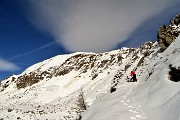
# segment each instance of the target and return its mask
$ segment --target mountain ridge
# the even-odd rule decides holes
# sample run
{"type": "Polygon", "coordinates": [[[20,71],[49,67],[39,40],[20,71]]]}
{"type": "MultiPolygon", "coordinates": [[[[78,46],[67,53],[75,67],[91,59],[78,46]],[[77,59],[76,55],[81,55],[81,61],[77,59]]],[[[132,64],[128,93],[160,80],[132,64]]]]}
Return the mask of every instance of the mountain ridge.
{"type": "MultiPolygon", "coordinates": [[[[109,62],[111,65],[120,63],[122,59],[124,59],[121,54],[126,55],[131,54],[131,52],[135,51],[135,54],[136,54],[135,48],[123,48],[125,49],[114,50],[114,51],[96,54],[97,53],[87,53],[79,52],[71,54],[65,55],[59,55],[43,61],[33,65],[28,68],[23,72],[19,75],[10,77],[12,80],[10,81],[15,81],[18,83],[16,84],[18,89],[29,86],[40,81],[38,80],[42,80],[45,76],[45,78],[52,78],[52,76],[57,77],[57,76],[61,76],[69,73],[72,69],[78,71],[81,67],[81,73],[85,73],[88,68],[88,66],[91,70],[93,66],[94,68],[94,64],[96,64],[98,68],[103,68],[109,62]],[[33,82],[28,84],[30,85],[20,85],[22,86],[18,85],[22,83],[19,82],[22,81],[29,81],[33,82]],[[97,63],[96,61],[101,59],[103,61],[98,61],[101,63],[97,63]],[[108,55],[109,54],[108,58],[104,58],[102,57],[108,55]],[[19,79],[17,80],[14,79],[19,79]],[[23,79],[28,79],[26,80],[23,79]]],[[[152,47],[152,42],[147,42],[139,48],[141,50],[137,51],[137,52],[141,52],[142,55],[143,53],[145,57],[149,55],[148,46],[150,50],[152,47]],[[147,51],[142,51],[145,50],[147,51]]],[[[137,57],[138,56],[134,55],[133,58],[133,60],[137,59],[137,57]]],[[[142,57],[139,62],[143,61],[144,57],[142,57]]],[[[91,77],[93,79],[97,76],[95,75],[91,77]]]]}
{"type": "MultiPolygon", "coordinates": [[[[169,45],[164,47],[159,44],[164,44],[164,37],[163,35],[161,40],[160,38],[158,42],[147,42],[138,48],[123,48],[121,49],[103,53],[85,53],[83,52],[56,56],[31,66],[19,75],[14,75],[2,81],[0,85],[0,120],[11,119],[35,120],[39,119],[62,120],[100,120],[119,119],[134,120],[132,119],[145,120],[149,119],[156,120],[177,120],[180,118],[178,114],[180,104],[178,104],[180,87],[179,80],[177,79],[180,71],[179,68],[180,64],[179,60],[180,46],[179,48],[180,41],[179,37],[173,39],[169,45]],[[138,82],[126,82],[130,79],[129,75],[132,70],[136,71],[138,82]]],[[[178,32],[180,31],[178,22],[177,28],[178,32]]],[[[176,25],[178,19],[174,19],[175,23],[176,25]]]]}
{"type": "MultiPolygon", "coordinates": [[[[1,82],[1,90],[0,95],[5,97],[0,100],[6,102],[10,109],[19,113],[22,119],[32,119],[31,117],[33,116],[40,119],[51,113],[51,110],[55,110],[57,113],[64,110],[65,114],[61,116],[61,119],[67,119],[67,116],[71,118],[68,119],[74,119],[80,117],[80,113],[83,112],[85,107],[79,107],[84,106],[88,107],[98,98],[109,92],[112,87],[115,88],[120,82],[126,82],[127,79],[123,81],[120,81],[120,79],[125,72],[135,69],[143,63],[144,57],[150,55],[153,51],[153,42],[147,42],[138,49],[132,48],[124,48],[116,50],[109,52],[97,54],[95,53],[75,53],[67,55],[57,56],[44,61],[34,65],[26,69],[22,74],[18,75],[14,75],[5,80],[1,82]],[[59,112],[59,108],[53,108],[52,102],[53,103],[58,106],[63,106],[59,112]],[[85,102],[80,102],[80,106],[75,103],[79,100],[70,100],[73,99],[80,99],[85,102]],[[27,110],[20,109],[22,105],[26,106],[27,110]],[[73,105],[70,107],[65,107],[69,103],[73,105]],[[50,110],[45,108],[45,106],[49,106],[50,110]],[[37,110],[43,107],[43,112],[41,110],[37,110]],[[100,85],[104,84],[103,89],[100,85]],[[70,111],[69,113],[66,111],[70,111]],[[75,97],[80,96],[82,97],[75,97]]],[[[13,117],[17,115],[15,114],[9,115],[13,112],[8,112],[7,108],[1,105],[1,111],[5,111],[3,118],[9,116],[13,117]]]]}

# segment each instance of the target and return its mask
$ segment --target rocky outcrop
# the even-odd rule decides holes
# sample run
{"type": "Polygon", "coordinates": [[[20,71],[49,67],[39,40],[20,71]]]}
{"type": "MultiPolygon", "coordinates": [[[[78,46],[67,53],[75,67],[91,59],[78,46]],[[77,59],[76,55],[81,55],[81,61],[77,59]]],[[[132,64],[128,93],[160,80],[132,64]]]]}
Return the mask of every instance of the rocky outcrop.
{"type": "MultiPolygon", "coordinates": [[[[21,74],[14,77],[13,76],[6,79],[1,86],[3,87],[1,88],[7,88],[11,83],[15,84],[17,89],[25,88],[29,86],[31,86],[43,80],[49,80],[55,77],[63,76],[67,75],[72,72],[78,73],[75,76],[76,79],[80,78],[83,74],[87,74],[91,80],[96,80],[100,75],[104,71],[109,71],[109,72],[116,67],[126,63],[122,68],[125,72],[126,71],[131,68],[132,64],[136,62],[138,62],[138,66],[137,66],[133,69],[135,69],[143,64],[144,58],[145,57],[149,56],[152,52],[153,42],[148,42],[144,44],[139,48],[135,49],[136,48],[127,48],[99,54],[91,53],[77,53],[70,55],[61,63],[58,63],[58,59],[56,64],[52,61],[55,59],[49,59],[38,64],[33,67],[28,68],[26,71],[21,74]],[[48,66],[48,64],[52,64],[53,62],[54,66],[48,66]],[[44,67],[47,66],[49,67],[44,67]],[[42,69],[45,68],[47,69],[42,69]]],[[[60,55],[59,60],[60,60],[64,57],[63,56],[61,57],[60,55]]],[[[119,78],[121,76],[115,76],[119,78]]],[[[115,83],[118,83],[115,79],[115,83]]],[[[121,75],[122,77],[122,72],[121,75]]]]}
{"type": "Polygon", "coordinates": [[[178,15],[174,18],[170,20],[171,25],[174,26],[178,26],[180,22],[180,14],[178,15]]]}
{"type": "Polygon", "coordinates": [[[174,18],[171,20],[170,21],[171,24],[169,25],[164,25],[160,27],[158,33],[157,37],[158,41],[160,47],[164,50],[179,36],[180,32],[180,14],[178,15],[174,18]]]}
{"type": "MultiPolygon", "coordinates": [[[[67,59],[61,64],[49,68],[44,71],[41,70],[41,66],[37,69],[33,71],[28,73],[22,74],[18,77],[17,78],[15,82],[18,89],[27,87],[39,82],[40,81],[44,79],[50,79],[53,77],[63,76],[73,71],[75,71],[79,73],[77,77],[88,72],[88,70],[91,71],[91,76],[93,81],[98,75],[100,73],[104,70],[114,65],[117,66],[121,63],[122,59],[123,59],[121,51],[119,52],[110,54],[108,53],[95,54],[83,53],[73,55],[67,59]],[[105,60],[104,58],[105,56],[105,60]]],[[[48,61],[51,62],[51,61],[52,60],[48,61]]]]}

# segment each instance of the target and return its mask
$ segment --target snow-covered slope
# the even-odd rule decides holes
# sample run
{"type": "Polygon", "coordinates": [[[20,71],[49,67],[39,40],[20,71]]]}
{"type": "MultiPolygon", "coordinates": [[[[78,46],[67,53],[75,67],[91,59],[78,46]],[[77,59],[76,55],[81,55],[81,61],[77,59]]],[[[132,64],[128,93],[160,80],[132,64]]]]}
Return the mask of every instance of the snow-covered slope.
{"type": "Polygon", "coordinates": [[[175,77],[179,75],[180,57],[180,36],[163,52],[160,52],[160,49],[156,43],[148,42],[137,49],[129,48],[123,48],[119,50],[99,54],[91,53],[77,53],[57,56],[34,65],[25,70],[21,75],[14,75],[1,82],[0,93],[0,119],[9,120],[17,119],[30,120],[44,119],[53,120],[131,120],[179,120],[180,118],[179,114],[180,108],[179,98],[180,88],[179,78],[175,77]],[[138,81],[138,83],[128,82],[130,70],[136,70],[138,81]],[[117,91],[110,92],[113,87],[117,91]],[[171,73],[170,71],[176,71],[171,73]]]}
{"type": "Polygon", "coordinates": [[[143,63],[144,59],[148,56],[154,51],[152,42],[148,42],[143,45],[138,49],[130,48],[123,48],[119,50],[98,54],[92,53],[77,53],[66,55],[60,55],[55,57],[36,64],[26,69],[22,74],[18,75],[14,75],[1,82],[0,93],[0,119],[20,119],[27,120],[31,119],[70,120],[74,120],[81,119],[81,113],[89,107],[99,98],[110,92],[110,88],[117,88],[119,84],[126,84],[128,74],[133,69],[137,69],[143,63]]]}
{"type": "Polygon", "coordinates": [[[109,93],[95,101],[90,108],[87,109],[83,114],[82,120],[180,120],[180,82],[176,82],[180,80],[180,36],[162,53],[158,53],[158,47],[149,57],[145,59],[145,61],[142,66],[138,67],[137,72],[139,82],[136,84],[132,83],[118,84],[118,88],[116,92],[112,93],[109,93]],[[177,70],[172,74],[172,68],[177,70]]]}
{"type": "Polygon", "coordinates": [[[19,75],[14,75],[0,82],[0,120],[13,120],[17,119],[28,120],[180,120],[180,41],[180,37],[176,38],[180,32],[179,17],[178,15],[175,19],[171,20],[171,28],[169,32],[169,27],[164,26],[159,33],[159,45],[166,50],[162,52],[157,43],[149,42],[146,43],[139,48],[123,48],[119,50],[99,54],[93,53],[75,53],[67,55],[59,55],[31,66],[19,75]],[[135,70],[137,74],[138,82],[128,82],[131,70],[135,70]]]}
{"type": "Polygon", "coordinates": [[[5,120],[12,120],[16,119],[31,120],[43,119],[54,120],[180,120],[180,113],[179,115],[180,107],[180,83],[177,81],[180,81],[180,36],[162,53],[157,43],[148,42],[137,49],[129,48],[123,48],[119,50],[99,54],[91,53],[77,53],[57,56],[34,65],[28,68],[21,75],[14,75],[1,82],[0,91],[0,119],[5,120]],[[127,82],[131,70],[136,70],[138,82],[127,82]],[[112,87],[115,91],[111,92],[112,87]]]}

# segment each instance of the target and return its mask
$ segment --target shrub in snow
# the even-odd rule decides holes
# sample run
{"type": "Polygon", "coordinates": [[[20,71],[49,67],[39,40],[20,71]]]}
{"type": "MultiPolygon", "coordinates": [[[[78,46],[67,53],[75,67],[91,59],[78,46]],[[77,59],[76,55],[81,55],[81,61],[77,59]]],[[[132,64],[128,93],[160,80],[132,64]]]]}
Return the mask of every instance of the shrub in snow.
{"type": "Polygon", "coordinates": [[[8,108],[8,112],[11,112],[14,111],[10,108],[8,108]]]}
{"type": "Polygon", "coordinates": [[[110,93],[115,92],[117,88],[116,88],[113,86],[112,88],[111,86],[110,93]]]}
{"type": "Polygon", "coordinates": [[[80,110],[82,111],[86,110],[86,106],[83,93],[81,90],[76,101],[76,103],[80,110]]]}
{"type": "Polygon", "coordinates": [[[179,82],[180,80],[180,68],[176,69],[178,68],[172,67],[172,65],[169,65],[169,67],[171,71],[169,73],[170,80],[174,81],[175,82],[179,82]]]}

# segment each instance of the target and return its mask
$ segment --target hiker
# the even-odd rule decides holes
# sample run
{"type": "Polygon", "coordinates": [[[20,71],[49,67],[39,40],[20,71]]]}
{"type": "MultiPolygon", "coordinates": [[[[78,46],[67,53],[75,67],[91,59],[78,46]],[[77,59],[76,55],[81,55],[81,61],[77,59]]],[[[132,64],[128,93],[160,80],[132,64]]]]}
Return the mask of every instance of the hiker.
{"type": "Polygon", "coordinates": [[[137,80],[136,75],[134,71],[131,71],[131,79],[129,79],[133,82],[137,82],[137,80]]]}

